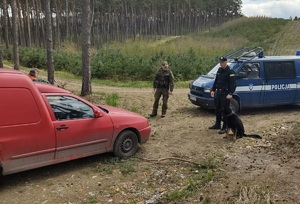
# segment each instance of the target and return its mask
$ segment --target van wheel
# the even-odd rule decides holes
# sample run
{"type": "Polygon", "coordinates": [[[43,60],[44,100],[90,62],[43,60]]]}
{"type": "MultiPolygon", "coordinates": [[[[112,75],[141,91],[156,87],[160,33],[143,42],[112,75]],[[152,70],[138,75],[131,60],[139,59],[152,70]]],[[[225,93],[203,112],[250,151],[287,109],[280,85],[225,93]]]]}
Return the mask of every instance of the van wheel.
{"type": "Polygon", "coordinates": [[[230,106],[231,110],[235,113],[239,112],[239,104],[236,99],[232,98],[230,101],[230,106]]]}
{"type": "Polygon", "coordinates": [[[137,136],[134,132],[127,130],[122,132],[121,132],[119,136],[117,138],[114,145],[114,149],[113,151],[116,156],[120,158],[124,158],[129,157],[135,154],[137,150],[138,144],[138,140],[137,136]]]}

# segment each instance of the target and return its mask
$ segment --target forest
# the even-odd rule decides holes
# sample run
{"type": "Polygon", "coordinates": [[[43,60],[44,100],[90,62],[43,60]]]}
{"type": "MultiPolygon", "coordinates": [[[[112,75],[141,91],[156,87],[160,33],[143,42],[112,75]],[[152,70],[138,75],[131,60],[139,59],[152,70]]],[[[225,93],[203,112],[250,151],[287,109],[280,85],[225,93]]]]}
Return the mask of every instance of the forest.
{"type": "MultiPolygon", "coordinates": [[[[166,0],[162,1],[158,0],[93,0],[90,2],[91,10],[91,19],[92,24],[91,35],[91,40],[92,46],[99,48],[106,43],[113,41],[118,41],[122,42],[128,38],[132,38],[141,37],[149,39],[156,39],[162,36],[173,36],[184,35],[193,32],[198,32],[209,27],[215,26],[227,21],[241,16],[241,0],[166,0]]],[[[46,24],[46,15],[44,1],[39,0],[2,0],[0,14],[1,28],[2,34],[1,38],[7,48],[13,43],[12,27],[11,2],[16,1],[17,13],[17,25],[19,36],[19,45],[29,47],[33,46],[38,47],[44,47],[46,42],[46,32],[45,28],[46,24]]],[[[80,43],[81,38],[82,14],[81,0],[50,0],[52,32],[53,34],[53,44],[54,48],[59,47],[63,41],[70,41],[76,43],[80,43]]]]}
{"type": "Polygon", "coordinates": [[[168,60],[175,68],[174,74],[178,79],[183,80],[191,79],[198,71],[203,72],[203,61],[205,65],[208,60],[198,56],[193,48],[167,53],[159,49],[145,57],[139,54],[127,56],[118,49],[106,49],[110,45],[118,42],[120,46],[129,41],[134,42],[141,40],[148,42],[168,37],[183,37],[190,34],[205,31],[229,21],[241,17],[241,0],[168,0],[164,1],[152,0],[54,0],[47,1],[35,0],[2,0],[0,14],[1,27],[0,52],[0,67],[3,67],[3,60],[7,60],[12,62],[14,69],[19,69],[19,66],[34,67],[46,69],[48,73],[48,81],[53,85],[55,70],[64,70],[82,76],[82,95],[91,94],[91,78],[108,79],[112,78],[124,80],[149,80],[153,72],[162,60],[168,60]],[[176,67],[187,61],[197,63],[197,67],[192,67],[191,73],[186,72],[182,73],[182,68],[176,67]],[[75,51],[70,52],[65,48],[70,45],[75,46],[75,51]],[[142,64],[144,70],[139,69],[142,64]]]}

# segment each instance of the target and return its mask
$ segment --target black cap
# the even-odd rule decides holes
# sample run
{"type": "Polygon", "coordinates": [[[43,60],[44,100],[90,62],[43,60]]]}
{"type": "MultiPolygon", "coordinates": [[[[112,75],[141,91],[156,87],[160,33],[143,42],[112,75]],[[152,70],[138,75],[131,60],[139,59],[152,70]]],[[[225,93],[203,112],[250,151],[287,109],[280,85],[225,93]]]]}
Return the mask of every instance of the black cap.
{"type": "Polygon", "coordinates": [[[225,57],[221,57],[220,56],[219,61],[224,61],[222,62],[227,61],[227,58],[225,57]]]}
{"type": "Polygon", "coordinates": [[[30,70],[29,74],[30,76],[34,76],[35,78],[36,74],[35,70],[30,70]]]}

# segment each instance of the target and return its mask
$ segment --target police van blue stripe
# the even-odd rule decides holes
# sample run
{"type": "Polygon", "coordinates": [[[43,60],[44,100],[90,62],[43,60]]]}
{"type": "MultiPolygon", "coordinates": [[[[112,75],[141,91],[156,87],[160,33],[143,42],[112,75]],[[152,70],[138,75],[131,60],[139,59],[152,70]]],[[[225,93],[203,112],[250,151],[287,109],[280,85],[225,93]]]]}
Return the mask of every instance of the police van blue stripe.
{"type": "Polygon", "coordinates": [[[250,84],[247,86],[237,86],[236,91],[237,92],[259,91],[262,90],[283,90],[292,89],[290,90],[296,89],[298,88],[300,91],[300,86],[298,86],[297,88],[297,84],[283,84],[265,85],[261,85],[253,86],[250,84]]]}

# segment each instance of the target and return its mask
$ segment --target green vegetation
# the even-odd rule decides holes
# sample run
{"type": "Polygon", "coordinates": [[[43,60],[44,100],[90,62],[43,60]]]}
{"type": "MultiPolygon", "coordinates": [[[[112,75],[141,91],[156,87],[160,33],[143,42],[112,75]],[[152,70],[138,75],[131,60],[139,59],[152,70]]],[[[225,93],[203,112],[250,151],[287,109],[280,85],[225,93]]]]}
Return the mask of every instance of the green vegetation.
{"type": "MultiPolygon", "coordinates": [[[[212,181],[215,175],[214,171],[218,168],[220,164],[213,156],[209,155],[201,164],[202,165],[196,165],[191,169],[190,170],[191,175],[187,182],[187,183],[183,188],[179,189],[177,189],[167,194],[163,199],[163,203],[170,203],[177,202],[192,195],[194,193],[200,190],[211,181],[212,181]]],[[[205,202],[209,204],[209,198],[205,198],[205,202]]]]}
{"type": "MultiPolygon", "coordinates": [[[[123,43],[115,43],[109,44],[99,50],[92,50],[91,65],[93,82],[98,83],[100,81],[109,80],[110,85],[140,87],[149,86],[149,81],[152,81],[155,73],[160,66],[161,61],[166,60],[170,63],[177,83],[183,83],[182,87],[187,87],[186,81],[194,79],[197,76],[207,72],[216,62],[218,57],[244,46],[259,46],[264,48],[266,55],[272,49],[280,33],[284,31],[284,27],[290,20],[263,18],[239,18],[228,22],[219,27],[204,32],[191,34],[186,36],[179,36],[163,37],[157,41],[135,40],[137,41],[128,40],[123,43]],[[137,81],[147,81],[143,84],[137,83],[137,81]]],[[[55,50],[54,55],[54,62],[55,72],[60,71],[72,73],[76,76],[81,75],[81,51],[76,50],[75,46],[71,44],[63,46],[62,50],[55,50]]],[[[20,63],[22,66],[44,68],[46,67],[46,54],[44,50],[31,48],[24,48],[20,47],[20,63]]],[[[3,56],[5,60],[12,61],[12,50],[4,50],[3,56]]]]}
{"type": "Polygon", "coordinates": [[[129,160],[131,159],[127,160],[126,162],[121,163],[120,170],[123,176],[124,175],[128,175],[132,173],[136,172],[135,166],[137,165],[135,164],[134,160],[129,160]]]}
{"type": "Polygon", "coordinates": [[[271,49],[275,42],[277,38],[277,34],[283,31],[283,27],[290,21],[282,19],[260,18],[239,18],[239,19],[225,23],[220,27],[215,29],[211,32],[207,33],[203,33],[205,37],[217,38],[224,40],[228,39],[230,41],[234,41],[238,39],[242,42],[243,40],[243,46],[254,46],[263,47],[267,51],[271,49]]]}
{"type": "Polygon", "coordinates": [[[117,107],[119,102],[119,97],[117,93],[113,93],[111,94],[106,94],[105,99],[105,104],[112,106],[117,107]]]}
{"type": "Polygon", "coordinates": [[[101,164],[94,167],[93,168],[94,172],[100,172],[108,174],[112,174],[114,170],[118,170],[125,176],[130,174],[136,172],[135,165],[136,167],[136,160],[132,159],[134,158],[124,159],[120,159],[115,157],[111,157],[113,158],[107,159],[101,163],[101,164]]]}

